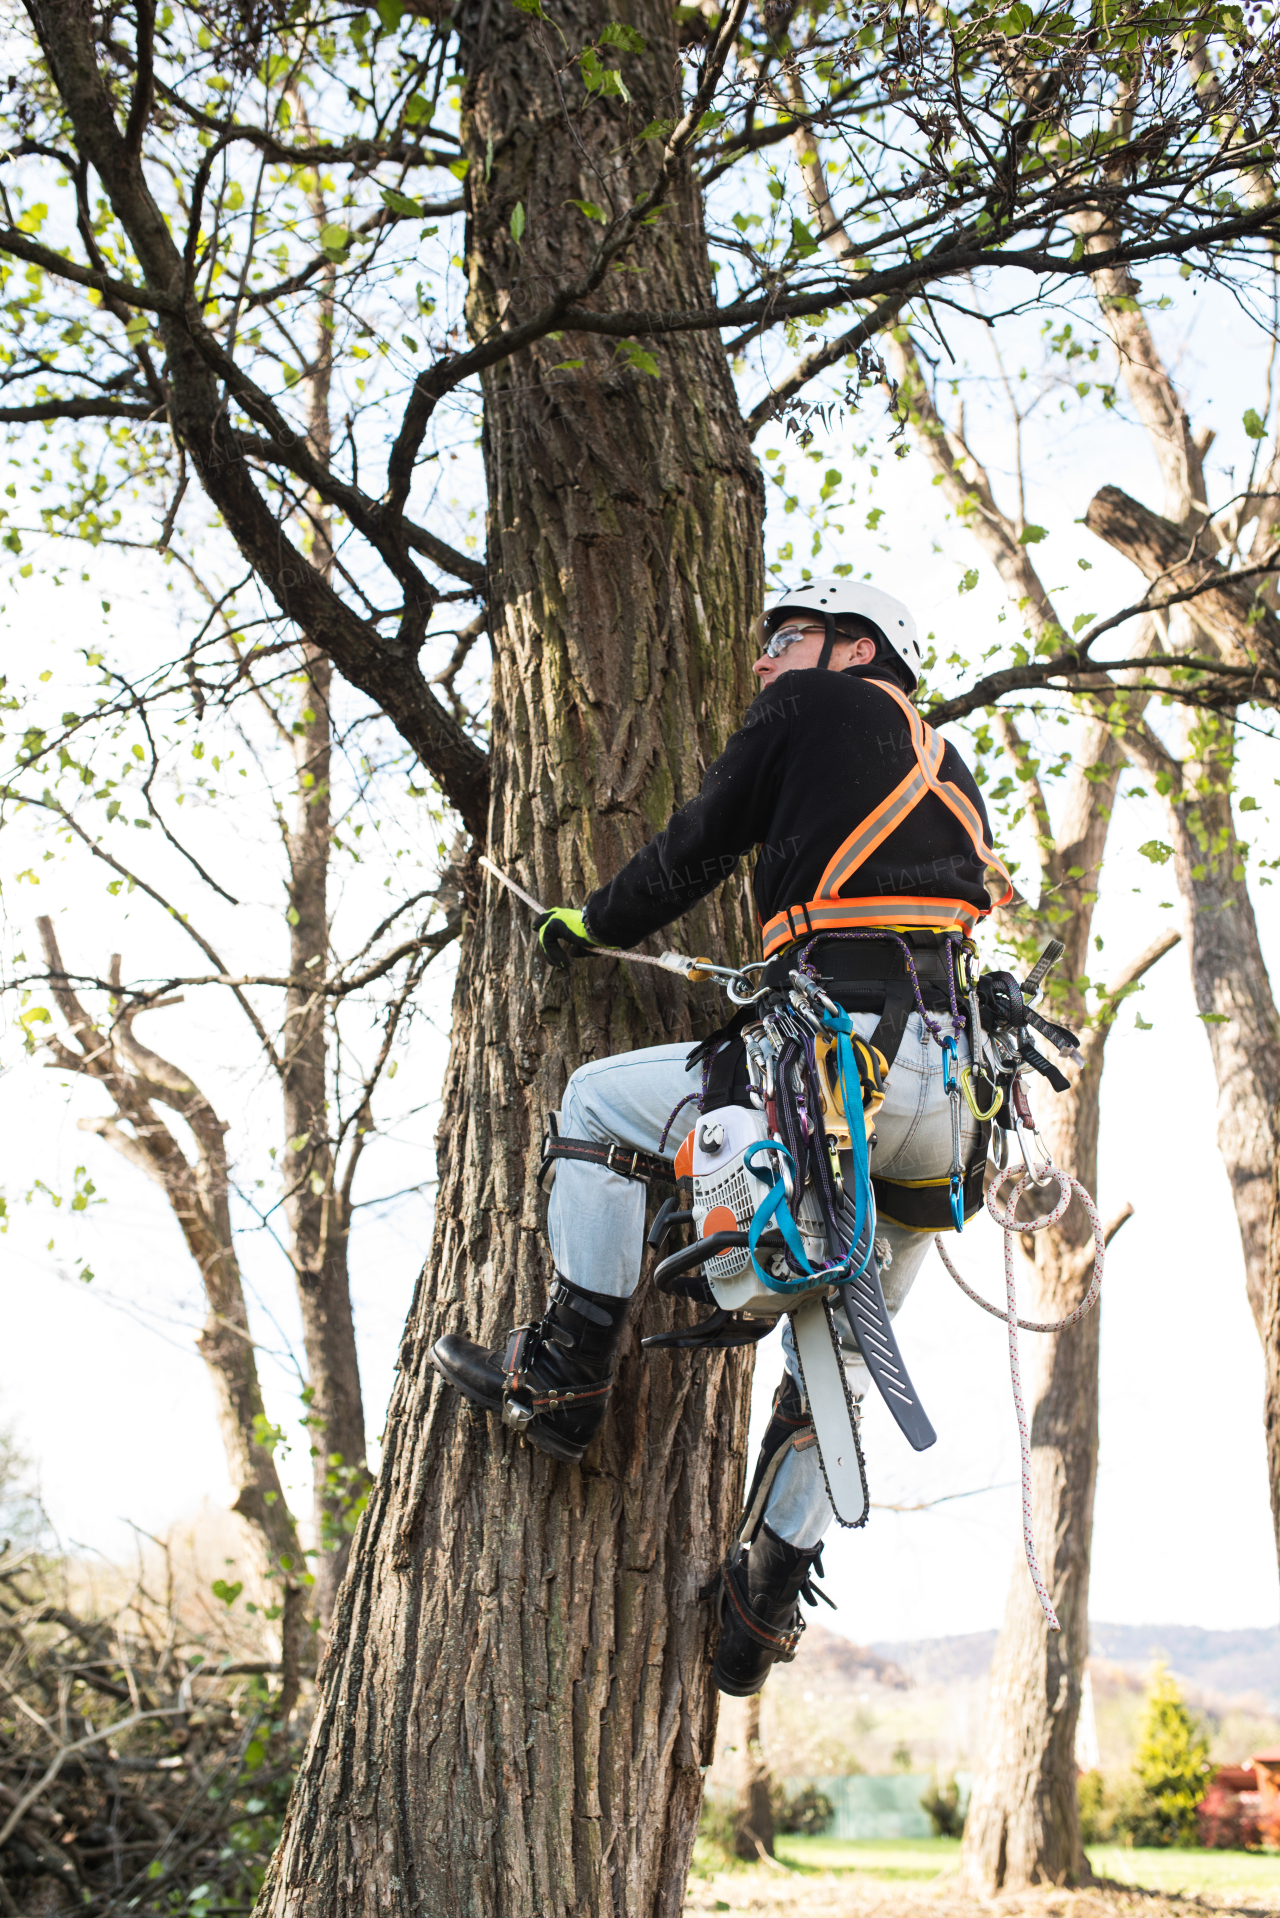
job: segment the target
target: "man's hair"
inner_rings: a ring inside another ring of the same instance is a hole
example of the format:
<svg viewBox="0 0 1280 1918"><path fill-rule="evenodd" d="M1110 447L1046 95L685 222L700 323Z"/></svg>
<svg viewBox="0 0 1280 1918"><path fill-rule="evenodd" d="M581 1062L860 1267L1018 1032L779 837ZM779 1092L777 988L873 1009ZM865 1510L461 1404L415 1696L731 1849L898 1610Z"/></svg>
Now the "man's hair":
<svg viewBox="0 0 1280 1918"><path fill-rule="evenodd" d="M858 615L840 615L835 618L834 629L838 639L852 642L864 638L869 639L876 643L878 651L884 640L884 635L874 623Z"/></svg>
<svg viewBox="0 0 1280 1918"><path fill-rule="evenodd" d="M857 615L842 615L835 619L834 628L837 639L851 642L864 638L870 639L876 646L875 659L864 666L847 669L862 674L870 674L874 672L891 677L906 693L912 691L903 663L891 647L881 629L869 620Z"/></svg>

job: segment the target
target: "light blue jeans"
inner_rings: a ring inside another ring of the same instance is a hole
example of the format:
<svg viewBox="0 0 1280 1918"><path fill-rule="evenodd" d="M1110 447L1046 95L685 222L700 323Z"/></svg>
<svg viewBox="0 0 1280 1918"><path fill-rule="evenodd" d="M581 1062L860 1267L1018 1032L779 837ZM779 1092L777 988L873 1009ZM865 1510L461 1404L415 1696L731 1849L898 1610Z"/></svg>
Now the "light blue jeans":
<svg viewBox="0 0 1280 1918"><path fill-rule="evenodd" d="M568 1159L557 1162L548 1215L548 1232L556 1268L575 1284L615 1297L628 1297L636 1290L641 1270L646 1187L604 1168ZM701 1089L701 1066L687 1070L688 1044L643 1049L585 1064L571 1076L559 1114L561 1135L656 1152L667 1120L680 1099ZM879 1176L903 1180L945 1178L952 1162L951 1105L942 1083L942 1051L913 1013L888 1076L885 1102L876 1117L872 1169ZM813 1547L820 1541L832 1517L815 1448L789 1454L775 1478L765 1516L773 1532L797 1546ZM890 1316L896 1315L914 1283L933 1236L882 1220L878 1227L882 1284ZM698 1109L690 1104L679 1114L662 1150L672 1155L692 1128ZM860 1397L871 1384L867 1367L855 1349L844 1359L852 1392ZM977 1125L966 1103L961 1103L961 1160L967 1165L976 1143ZM853 1013L853 1030L869 1039L879 1021L875 1013ZM790 1324L783 1334L785 1365L798 1377ZM967 1037L958 1040L960 1065L969 1062Z"/></svg>

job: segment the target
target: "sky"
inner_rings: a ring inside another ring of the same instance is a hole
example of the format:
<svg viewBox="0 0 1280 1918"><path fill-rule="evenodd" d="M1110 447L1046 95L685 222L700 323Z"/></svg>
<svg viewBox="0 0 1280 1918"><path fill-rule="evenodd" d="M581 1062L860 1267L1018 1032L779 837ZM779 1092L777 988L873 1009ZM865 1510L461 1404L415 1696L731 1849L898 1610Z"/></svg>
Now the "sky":
<svg viewBox="0 0 1280 1918"><path fill-rule="evenodd" d="M1101 1452L1094 1534L1091 1613L1106 1622L1180 1622L1221 1629L1277 1623L1277 1577L1261 1427L1262 1359L1244 1297L1242 1256L1215 1136L1216 1086L1182 951L1175 948L1128 1005L1108 1046L1098 1199L1104 1218L1128 1200L1135 1212L1109 1251L1102 1299ZM9 1195L12 1226L0 1244L0 1414L36 1462L49 1515L67 1546L118 1557L130 1549L130 1523L156 1534L229 1496L209 1385L192 1343L199 1292L161 1195L75 1123L101 1106L96 1092L26 1060L9 1031L0 1050L0 1183ZM897 1323L903 1353L940 1438L930 1453L914 1455L876 1400L868 1405L866 1444L873 1513L866 1531L832 1535L825 1580L840 1609L823 1621L863 1643L977 1631L999 1624L1011 1575L1021 1577L1017 1442L1003 1327L971 1306L932 1257ZM976 553L923 480L918 455L854 454L877 424L837 420L818 446L860 486L843 545L881 584L910 598L922 631L977 647L1000 630L1001 590L985 572L972 592L957 590ZM1107 610L1136 596L1134 575L1078 524L1091 493L1108 480L1159 506L1155 468L1140 436L1117 419L1045 412L1029 426L1030 517L1051 530L1038 555L1067 612ZM370 1432L380 1431L401 1324L430 1231L429 1192L364 1211L353 1239L353 1292ZM1185 298L1166 321L1188 390L1222 434L1215 458L1240 461L1242 408L1257 404L1263 354L1257 336L1227 302ZM123 563L96 560L92 593L29 582L0 619L3 647L45 648L59 673L109 591L113 639L145 647L169 619ZM156 970L179 959L180 936L140 901L107 903L96 876L73 862L48 868L38 897L11 882L16 860L0 848L9 924L20 932L38 910L52 911L94 965L122 938ZM1099 972L1110 974L1172 920L1170 883L1137 849L1167 832L1160 803L1136 798L1117 809L1098 912ZM395 1092L400 1116L379 1146L366 1197L430 1180L435 1100L445 1059L450 962L433 970ZM296 1323L288 1271L266 1232L243 1241L269 1413L298 1439L283 1465L288 1487L300 1495L310 1475L296 1397ZM222 1014L208 1000L153 1017L152 1031L243 1116L245 1160L262 1151L275 1123L270 1087L228 1047ZM229 846L223 814L198 821L196 849L235 867L245 906L228 920L229 959L261 964L280 932L270 850L263 837ZM955 1256L971 1282L994 1301L1002 1291L999 1232L979 1219L956 1242ZM1250 821L1265 844L1280 758L1269 740L1247 740L1242 781L1263 807ZM107 1202L78 1217L15 1201L37 1177L65 1194L82 1164ZM1274 890L1254 894L1273 977L1280 943ZM781 1364L772 1340L757 1360L756 1429ZM794 533L776 493L769 551ZM346 906L355 919L375 906L353 876ZM796 467L781 433L760 439ZM436 854L426 832L416 854L430 871ZM74 1276L81 1256L91 1256L92 1284ZM872 535L862 509L884 512Z"/></svg>

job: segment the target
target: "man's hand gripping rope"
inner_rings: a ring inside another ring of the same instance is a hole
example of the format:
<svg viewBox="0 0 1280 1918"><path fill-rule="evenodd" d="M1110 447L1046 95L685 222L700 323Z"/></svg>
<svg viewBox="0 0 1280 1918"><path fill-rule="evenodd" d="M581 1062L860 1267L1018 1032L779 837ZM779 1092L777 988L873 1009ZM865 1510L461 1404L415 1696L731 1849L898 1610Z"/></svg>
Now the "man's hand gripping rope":
<svg viewBox="0 0 1280 1918"><path fill-rule="evenodd" d="M1001 1205L998 1195L1010 1174L1004 1174L990 1185L985 1200L987 1210L1004 1231L1005 1310L991 1304L970 1287L952 1263L941 1235L935 1235L935 1244L945 1267L962 1291L986 1312L1005 1321L1008 1332L1011 1379L1020 1439L1023 1536L1029 1571L1050 1630L1060 1631L1060 1624L1040 1572L1033 1538L1029 1433L1020 1375L1018 1329L1046 1334L1060 1332L1079 1321L1096 1304L1103 1275L1105 1248L1103 1226L1092 1198L1075 1176L1047 1163L1036 1178L1028 1171L1017 1178L1008 1200ZM1068 1209L1073 1193L1079 1196L1090 1222L1094 1243L1093 1276L1082 1303L1061 1320L1041 1323L1018 1318L1013 1259L1014 1236L1039 1231L1054 1225ZM1015 1220L1017 1201L1028 1187L1041 1186L1055 1181L1061 1195L1051 1211L1030 1222Z"/></svg>

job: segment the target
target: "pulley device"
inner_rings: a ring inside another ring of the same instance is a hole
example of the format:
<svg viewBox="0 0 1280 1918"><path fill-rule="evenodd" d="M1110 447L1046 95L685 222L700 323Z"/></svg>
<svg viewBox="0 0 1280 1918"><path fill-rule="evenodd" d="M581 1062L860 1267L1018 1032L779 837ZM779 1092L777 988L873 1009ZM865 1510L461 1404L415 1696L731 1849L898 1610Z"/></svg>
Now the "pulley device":
<svg viewBox="0 0 1280 1918"><path fill-rule="evenodd" d="M1033 1032L1083 1067L1077 1036L1035 1012L1033 1001L1066 947L1052 940L1024 980L1002 971L978 976L971 941L945 941L951 1033L945 1033L925 1005L909 943L892 932L837 931L804 946L781 988L760 980L765 963L731 969L671 952L655 957L600 948L597 953L721 983L732 1003L751 1012L735 1024L745 1070L714 1075L724 1091L709 1105L707 1072L697 1120L674 1159L677 1194L662 1205L648 1239L658 1251L676 1227L693 1228L693 1241L662 1259L654 1274L659 1289L712 1306L711 1314L692 1327L644 1339L644 1348L722 1349L756 1343L788 1315L833 1514L844 1527L866 1524L868 1499L858 1405L848 1387L843 1348L857 1349L897 1425L915 1450L928 1449L937 1437L906 1369L887 1309L880 1274L889 1246L879 1237L870 1156L888 1071L884 1055L854 1032L850 1015L827 992L809 957L815 945L864 937L900 945L920 1018L943 1054L943 1082L951 1104L953 1148L947 1195L953 1230L984 1203L959 1153L962 1097L982 1127L980 1152L993 1122L997 1177L985 1194L986 1207L1005 1232L1006 1309L984 1301L957 1272L940 1235L934 1240L948 1272L975 1303L1006 1322L1022 1458L1024 1542L1031 1574L1050 1628L1059 1626L1037 1565L1031 1527L1029 1438L1020 1382L1017 1331L1061 1331L1092 1309L1102 1279L1104 1240L1094 1203L1073 1176L1055 1167L1036 1127L1025 1082L1031 1069L1062 1091L1070 1083L1036 1046ZM1012 1252L1015 1236L1048 1228L1061 1217L1078 1194L1092 1224L1095 1248L1093 1280L1081 1304L1061 1322L1034 1323L1017 1318ZM1052 1187L1058 1195L1049 1212L1029 1222L1015 1217L1024 1192ZM621 1146L595 1149L610 1163L644 1160L650 1172L667 1161ZM538 912L541 906L484 857L487 870ZM1009 1135L1017 1139L1024 1171L1009 1174ZM960 1066L958 1041L967 1026L971 1064ZM574 1142L573 1157L591 1156L584 1142ZM546 1157L557 1156L553 1127Z"/></svg>

